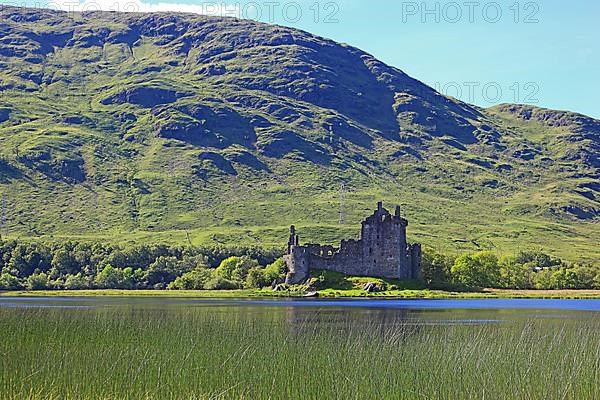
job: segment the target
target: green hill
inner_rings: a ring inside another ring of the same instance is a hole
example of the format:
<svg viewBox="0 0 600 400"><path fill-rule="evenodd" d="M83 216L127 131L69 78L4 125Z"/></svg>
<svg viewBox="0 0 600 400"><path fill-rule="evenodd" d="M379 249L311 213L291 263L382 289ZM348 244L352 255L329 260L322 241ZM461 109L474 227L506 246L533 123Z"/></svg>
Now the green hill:
<svg viewBox="0 0 600 400"><path fill-rule="evenodd" d="M569 259L597 259L600 255L600 121L582 115L519 105L504 105L485 110L444 96L395 68L386 65L361 50L293 29L242 20L179 14L126 14L104 13L70 14L49 11L2 7L0 14L0 190L5 196L9 237L46 239L73 238L149 242L192 243L237 243L270 246L285 243L288 225L296 224L303 239L333 243L342 237L357 235L359 222L379 200L400 204L411 223L409 239L448 253L485 248L509 253L521 249L542 249ZM339 189L345 186L345 225L339 225Z"/></svg>

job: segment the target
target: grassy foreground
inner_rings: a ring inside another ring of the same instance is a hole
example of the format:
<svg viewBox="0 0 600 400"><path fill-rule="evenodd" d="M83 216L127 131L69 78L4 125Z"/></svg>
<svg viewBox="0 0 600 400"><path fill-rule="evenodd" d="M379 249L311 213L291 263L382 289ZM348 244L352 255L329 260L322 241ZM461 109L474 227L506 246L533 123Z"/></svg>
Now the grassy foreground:
<svg viewBox="0 0 600 400"><path fill-rule="evenodd" d="M496 298L515 298L524 299L528 298L551 299L600 299L600 290L517 290L487 289L475 292L462 292L435 290L393 290L377 293L368 293L359 289L342 290L330 289L317 291L320 298L368 298L443 299ZM103 289L95 290L52 290L30 291L0 291L0 297L23 296L43 297L70 296L122 296L188 298L223 298L278 297L302 297L303 292L274 292L269 289L255 290L256 289L238 290L126 290Z"/></svg>
<svg viewBox="0 0 600 400"><path fill-rule="evenodd" d="M73 399L170 399L174 400L211 399L482 399L600 399L600 320L588 313L573 313L570 318L534 317L529 314L500 311L492 314L454 311L435 314L351 310L342 313L287 307L258 307L188 306L136 307L131 305L91 308L0 308L0 400Z"/></svg>

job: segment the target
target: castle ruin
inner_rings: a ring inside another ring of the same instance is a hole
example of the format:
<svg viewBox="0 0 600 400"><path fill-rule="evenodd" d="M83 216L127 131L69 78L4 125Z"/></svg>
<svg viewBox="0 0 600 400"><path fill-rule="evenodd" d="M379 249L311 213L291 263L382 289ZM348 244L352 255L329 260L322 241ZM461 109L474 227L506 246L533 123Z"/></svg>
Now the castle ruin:
<svg viewBox="0 0 600 400"><path fill-rule="evenodd" d="M398 205L393 216L380 201L373 215L365 219L362 223L361 235L359 240L342 240L340 247L312 244L301 245L294 226L290 227L290 236L288 244L287 253L284 257L288 270L286 284L299 284L307 280L311 270L330 270L353 276L362 276L388 278L403 280L421 278L421 244L408 244L406 235L407 220L401 217L401 211Z"/></svg>

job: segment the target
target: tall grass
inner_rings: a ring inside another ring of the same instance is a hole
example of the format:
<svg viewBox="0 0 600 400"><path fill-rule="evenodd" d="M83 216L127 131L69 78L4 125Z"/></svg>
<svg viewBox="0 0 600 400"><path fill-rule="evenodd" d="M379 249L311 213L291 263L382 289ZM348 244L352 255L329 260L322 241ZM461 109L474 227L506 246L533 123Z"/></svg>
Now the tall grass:
<svg viewBox="0 0 600 400"><path fill-rule="evenodd" d="M592 314L572 314L578 318L528 318L523 313L508 314L498 311L493 315L502 321L487 323L468 323L463 319L490 316L480 311L451 313L353 310L345 311L265 307L196 305L187 307L165 306L117 306L88 309L0 309L0 399L373 399L600 399L600 320Z"/></svg>

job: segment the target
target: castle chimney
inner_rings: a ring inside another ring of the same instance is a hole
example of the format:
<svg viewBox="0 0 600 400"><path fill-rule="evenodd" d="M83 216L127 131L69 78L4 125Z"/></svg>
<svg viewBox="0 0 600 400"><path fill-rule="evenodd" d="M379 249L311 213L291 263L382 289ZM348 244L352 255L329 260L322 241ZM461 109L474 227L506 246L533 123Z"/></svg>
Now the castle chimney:
<svg viewBox="0 0 600 400"><path fill-rule="evenodd" d="M401 215L401 209L400 205L397 205L395 209L395 215L396 217L400 217Z"/></svg>
<svg viewBox="0 0 600 400"><path fill-rule="evenodd" d="M380 200L377 204L377 211L382 211L383 207L383 202L381 201Z"/></svg>
<svg viewBox="0 0 600 400"><path fill-rule="evenodd" d="M299 240L298 236L295 231L295 227L293 224L290 228L290 236L288 242L288 250L287 254L291 254L291 250L292 246L298 246L299 244Z"/></svg>

